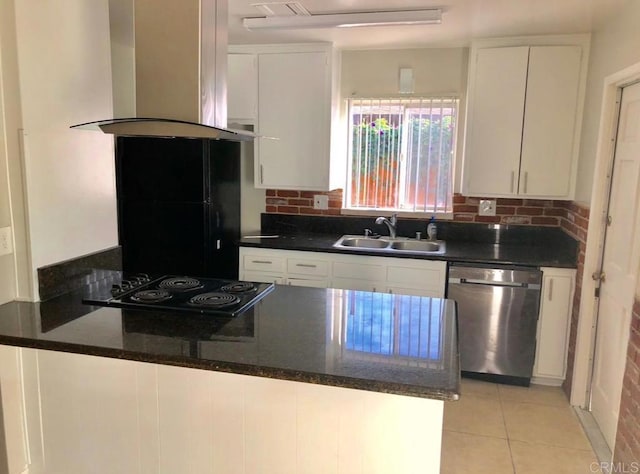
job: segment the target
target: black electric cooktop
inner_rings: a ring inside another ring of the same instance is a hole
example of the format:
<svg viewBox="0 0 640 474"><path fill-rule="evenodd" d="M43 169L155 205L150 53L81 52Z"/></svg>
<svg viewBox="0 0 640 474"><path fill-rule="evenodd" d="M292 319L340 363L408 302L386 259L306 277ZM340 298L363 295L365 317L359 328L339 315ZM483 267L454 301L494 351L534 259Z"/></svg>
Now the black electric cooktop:
<svg viewBox="0 0 640 474"><path fill-rule="evenodd" d="M233 317L241 313L253 305L274 288L272 283L265 283L169 275L153 278L145 274L138 274L122 281L121 285L114 285L109 294L88 296L83 299L83 303L105 306L134 309L166 310L207 314L222 316Z"/></svg>

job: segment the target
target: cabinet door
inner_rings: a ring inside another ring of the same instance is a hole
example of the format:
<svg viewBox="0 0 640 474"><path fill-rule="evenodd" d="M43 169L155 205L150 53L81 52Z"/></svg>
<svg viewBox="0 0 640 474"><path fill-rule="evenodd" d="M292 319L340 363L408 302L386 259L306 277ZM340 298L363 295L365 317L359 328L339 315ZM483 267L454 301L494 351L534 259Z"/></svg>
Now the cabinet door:
<svg viewBox="0 0 640 474"><path fill-rule="evenodd" d="M258 134L264 137L256 139L256 187L264 188L313 190L318 189L328 189L329 181L330 112L331 90L328 53L323 52L261 54L258 59L259 81Z"/></svg>
<svg viewBox="0 0 640 474"><path fill-rule="evenodd" d="M228 117L230 121L254 122L257 117L257 89L258 85L257 60L257 56L252 54L228 54L228 94L227 98L228 106Z"/></svg>
<svg viewBox="0 0 640 474"><path fill-rule="evenodd" d="M283 275L256 271L245 271L240 273L240 280L258 282L284 284L284 279Z"/></svg>
<svg viewBox="0 0 640 474"><path fill-rule="evenodd" d="M395 259L390 261L387 270L387 291L396 294L437 297L443 298L445 289L446 262L442 261L429 261L425 260L403 261L404 259Z"/></svg>
<svg viewBox="0 0 640 474"><path fill-rule="evenodd" d="M333 288L366 291L380 292L385 290L385 282L356 279L342 278L333 278L330 286Z"/></svg>
<svg viewBox="0 0 640 474"><path fill-rule="evenodd" d="M581 63L581 48L577 46L543 46L530 48L528 75L526 93L526 104L522 142L521 171L519 193L526 195L557 197L568 197L571 192L571 183L577 108Z"/></svg>
<svg viewBox="0 0 640 474"><path fill-rule="evenodd" d="M443 298L443 292L428 288L409 288L397 286L386 286L386 292L393 294L402 295L419 296L437 298Z"/></svg>
<svg viewBox="0 0 640 474"><path fill-rule="evenodd" d="M465 164L464 175L465 193L476 195L511 195L517 193L527 73L529 47L504 47L478 50L475 66L475 75L471 78L472 86L469 109L468 129L465 147Z"/></svg>
<svg viewBox="0 0 640 474"><path fill-rule="evenodd" d="M319 288L328 288L328 281L325 279L317 279L295 278L286 278L286 285L297 286Z"/></svg>
<svg viewBox="0 0 640 474"><path fill-rule="evenodd" d="M540 315L538 325L538 337L536 351L536 358L533 376L563 380L565 376L567 356L567 342L573 295L575 270L557 269L543 269L543 287L541 296Z"/></svg>

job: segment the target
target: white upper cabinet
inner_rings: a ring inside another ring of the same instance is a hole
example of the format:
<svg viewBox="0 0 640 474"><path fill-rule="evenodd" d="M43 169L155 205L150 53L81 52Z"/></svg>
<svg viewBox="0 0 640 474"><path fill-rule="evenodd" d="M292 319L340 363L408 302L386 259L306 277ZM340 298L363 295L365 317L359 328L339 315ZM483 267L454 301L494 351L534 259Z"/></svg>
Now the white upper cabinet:
<svg viewBox="0 0 640 474"><path fill-rule="evenodd" d="M496 48L479 50L476 59L476 72L474 84L474 102L469 107L469 126L466 147L465 174L466 190L470 193L509 195L517 192L517 181L519 172L523 116L527 75L528 47Z"/></svg>
<svg viewBox="0 0 640 474"><path fill-rule="evenodd" d="M580 46L546 46L530 48L523 131L519 194L563 198L571 195L572 173L577 167L573 159L574 132L577 125L576 116L580 76L581 52Z"/></svg>
<svg viewBox="0 0 640 474"><path fill-rule="evenodd" d="M574 192L585 77L588 42L580 37L560 37L559 44L503 45L493 42L473 46L470 57L469 96L462 191L464 195L505 197L514 196L553 199L572 199ZM535 38L537 42L554 40Z"/></svg>
<svg viewBox="0 0 640 474"><path fill-rule="evenodd" d="M253 54L228 54L228 95L227 99L228 109L228 121L230 122L254 124L257 118L258 71L257 68L257 56Z"/></svg>
<svg viewBox="0 0 640 474"><path fill-rule="evenodd" d="M346 127L341 127L338 84L339 80L339 56L329 44L305 45L259 45L230 47L231 57L241 53L252 53L257 59L257 116L255 120L255 131L258 136L255 143L255 187L262 188L308 190L330 190L344 186L346 155ZM229 80L229 97L241 96L250 84Z"/></svg>

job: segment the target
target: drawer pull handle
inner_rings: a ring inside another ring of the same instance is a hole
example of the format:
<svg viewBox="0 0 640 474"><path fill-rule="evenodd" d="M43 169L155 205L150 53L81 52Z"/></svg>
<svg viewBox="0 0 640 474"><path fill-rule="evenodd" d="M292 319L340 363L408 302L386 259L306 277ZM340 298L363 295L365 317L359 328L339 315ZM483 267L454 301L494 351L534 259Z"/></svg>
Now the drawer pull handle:
<svg viewBox="0 0 640 474"><path fill-rule="evenodd" d="M274 263L272 261L260 260L252 260L252 263L261 264L270 264Z"/></svg>
<svg viewBox="0 0 640 474"><path fill-rule="evenodd" d="M551 301L552 301L553 297L553 279L550 279L549 284L548 300Z"/></svg>
<svg viewBox="0 0 640 474"><path fill-rule="evenodd" d="M295 265L298 267L313 268L317 268L317 265L313 264L305 264L299 263Z"/></svg>

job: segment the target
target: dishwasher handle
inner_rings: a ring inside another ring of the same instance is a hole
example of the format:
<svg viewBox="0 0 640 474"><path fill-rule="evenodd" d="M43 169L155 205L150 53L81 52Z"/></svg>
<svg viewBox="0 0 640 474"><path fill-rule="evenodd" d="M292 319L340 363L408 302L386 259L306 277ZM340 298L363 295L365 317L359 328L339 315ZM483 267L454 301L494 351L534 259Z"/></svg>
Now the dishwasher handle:
<svg viewBox="0 0 640 474"><path fill-rule="evenodd" d="M485 280L478 279L460 278L449 278L449 284L468 284L499 287L525 288L534 290L538 290L542 287L538 284L534 284L523 282L500 282Z"/></svg>

